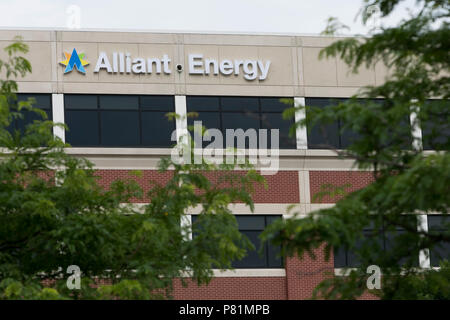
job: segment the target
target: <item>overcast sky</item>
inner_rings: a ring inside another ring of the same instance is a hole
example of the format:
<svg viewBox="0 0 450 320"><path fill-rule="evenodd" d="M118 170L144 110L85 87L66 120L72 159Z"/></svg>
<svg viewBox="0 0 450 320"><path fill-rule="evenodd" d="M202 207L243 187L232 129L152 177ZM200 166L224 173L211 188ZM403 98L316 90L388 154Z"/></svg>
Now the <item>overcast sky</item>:
<svg viewBox="0 0 450 320"><path fill-rule="evenodd" d="M75 5L80 8L80 25L82 29L108 29L131 30L168 31L255 32L317 34L323 31L328 17L333 16L338 17L340 21L352 28L347 34L366 34L368 29L362 25L360 19L354 20L362 6L363 0L156 0L21 0L0 0L0 28L30 27L35 28L66 28L69 15L66 11L69 6ZM407 8L414 8L415 0L406 0L405 4L390 17L380 22L384 25L392 25L407 16Z"/></svg>

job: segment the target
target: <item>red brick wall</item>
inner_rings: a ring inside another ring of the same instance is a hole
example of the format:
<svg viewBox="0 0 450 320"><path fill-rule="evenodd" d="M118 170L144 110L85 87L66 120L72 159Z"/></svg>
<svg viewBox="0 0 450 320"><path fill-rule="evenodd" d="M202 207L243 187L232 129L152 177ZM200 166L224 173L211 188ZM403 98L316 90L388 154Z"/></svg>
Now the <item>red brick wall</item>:
<svg viewBox="0 0 450 320"><path fill-rule="evenodd" d="M316 203L335 203L342 196L331 197L327 195L320 199L321 198L314 199L314 195L322 191L321 186L325 185L342 186L347 184L351 185L344 190L347 192L352 192L362 188L368 185L374 181L373 174L372 172L362 171L309 171L310 181L310 186L311 202Z"/></svg>
<svg viewBox="0 0 450 320"><path fill-rule="evenodd" d="M267 191L262 184L255 184L253 199L255 203L299 203L298 171L281 171L274 175L266 176L265 177L268 187ZM98 183L102 186L107 187L115 180L122 179L133 179L137 181L143 189L144 191L148 191L150 187L149 181L156 181L157 183L164 184L169 180L172 173L170 171L161 173L155 170L142 170L142 177L138 177L131 175L132 170L96 170L95 172L100 178ZM217 181L217 175L221 173L211 172L206 174L213 181ZM135 199L133 202L143 202Z"/></svg>
<svg viewBox="0 0 450 320"><path fill-rule="evenodd" d="M333 255L331 254L329 261L325 261L324 249L322 247L315 250L315 259L311 258L308 254L303 255L302 258L292 257L286 259L286 267L287 289L288 299L290 300L311 299L314 288L330 274L334 273Z"/></svg>
<svg viewBox="0 0 450 320"><path fill-rule="evenodd" d="M237 299L289 299L293 300L302 299L311 299L314 288L327 276L334 273L333 257L331 253L330 261L325 261L323 249L319 248L315 252L315 260L306 255L301 258L295 257L288 258L285 263L286 277L223 277L213 278L208 285L198 286L190 280L188 287L182 287L180 279L175 280L173 295L175 299ZM274 175L265 177L268 187L267 191L262 185L256 185L253 197L255 203L299 203L298 171L281 171ZM351 184L347 191L351 192L369 184L374 180L371 172L343 171L310 171L310 189L311 197L318 192L322 184L332 184L336 186ZM117 179L135 179L147 191L150 186L148 182L152 180L162 184L170 179L171 172L160 173L155 170L142 170L142 177L137 177L130 175L130 170L96 170L96 174L100 177L99 183L106 187L113 181ZM327 196L322 199L321 203L333 203L337 201ZM212 181L217 181L217 172L206 173ZM376 297L366 293L360 299L376 299Z"/></svg>
<svg viewBox="0 0 450 320"><path fill-rule="evenodd" d="M106 170L102 169L100 170L95 170L95 175L99 177L98 184L103 187L108 188L113 181L118 180L133 180L137 181L144 191L144 193L148 192L151 186L150 181L153 181L159 184L164 184L168 182L173 173L169 171L165 172L159 172L156 170L141 170L141 176L137 176L132 174L134 170ZM143 202L143 199L131 199L131 202Z"/></svg>
<svg viewBox="0 0 450 320"><path fill-rule="evenodd" d="M257 300L285 300L287 296L286 287L286 277L218 277L212 279L208 285L199 286L191 281L188 281L188 287L182 287L180 279L175 280L173 293L174 299L183 300L181 299L194 300L242 300L246 299Z"/></svg>

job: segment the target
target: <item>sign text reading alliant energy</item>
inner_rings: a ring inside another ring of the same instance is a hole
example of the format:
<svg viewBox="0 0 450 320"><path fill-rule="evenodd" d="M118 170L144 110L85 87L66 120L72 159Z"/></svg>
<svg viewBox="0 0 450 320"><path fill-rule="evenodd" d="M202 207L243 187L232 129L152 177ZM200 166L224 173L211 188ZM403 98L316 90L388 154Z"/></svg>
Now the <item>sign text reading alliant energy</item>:
<svg viewBox="0 0 450 320"><path fill-rule="evenodd" d="M194 75L214 75L216 76L220 74L228 76L233 74L238 77L242 72L244 79L251 81L256 79L265 80L267 77L271 63L271 60L237 59L233 60L227 59L218 60L213 58L206 58L201 54L188 54L188 60L189 74ZM94 73L99 73L103 68L107 73L118 74L172 74L171 63L172 61L167 54L163 54L162 57L143 58L139 57L133 58L130 53L118 52L113 52L112 56L108 56L106 52L100 52L94 71ZM177 64L177 71L182 72L182 66Z"/></svg>

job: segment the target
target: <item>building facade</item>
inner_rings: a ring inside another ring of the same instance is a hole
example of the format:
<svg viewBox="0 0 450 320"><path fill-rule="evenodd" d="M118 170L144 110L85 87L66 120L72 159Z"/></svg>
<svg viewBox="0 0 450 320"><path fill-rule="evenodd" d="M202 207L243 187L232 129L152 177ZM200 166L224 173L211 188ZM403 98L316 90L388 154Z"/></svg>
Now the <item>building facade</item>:
<svg viewBox="0 0 450 320"><path fill-rule="evenodd" d="M5 47L19 34L31 49L26 57L31 63L34 72L19 81L19 98L36 97L38 107L44 109L53 121L68 124L69 132L56 127L53 133L73 146L66 151L75 156L82 156L93 162L101 183L107 186L111 181L126 176L131 170L143 170L143 177L139 179L145 189L149 179L164 182L167 176L156 171L159 158L171 154L171 147L175 142L171 135L174 129L185 130L192 119L182 117L175 122L168 122L164 114L172 111L182 116L194 111L207 128L216 128L225 133L225 129L279 129L279 160L277 172L266 176L268 189L257 187L254 195L255 209L253 213L242 204L232 205L241 230L256 244L258 233L276 217L288 217L287 206L298 204L298 211L305 215L314 210L332 206L336 199L315 197L323 184L351 184L351 192L372 182L372 172L355 170L352 159L341 159L330 148L345 148L350 138L339 134L339 123L328 127L329 139L324 141L318 131L298 127L293 138L288 135L292 121L283 120L281 114L286 105L280 102L281 97L295 104L323 106L331 99L345 99L356 93L363 85L381 85L389 71L381 64L352 75L344 62L337 58L319 60L319 51L337 39L327 37L276 35L71 31L0 30L0 48ZM194 283L184 288L176 281L174 295L178 299L306 299L311 297L313 288L330 272L339 273L340 268L354 264L350 253L340 252L326 262L322 251L318 249L315 261L309 257L294 257L282 261L276 257L277 248L267 246L263 258L253 252L243 260L235 263L235 271L215 271L215 277L208 286L197 287ZM417 257L422 266L433 264L433 258ZM432 219L422 216L421 222L426 228ZM296 114L296 120L300 120L305 114ZM416 134L421 134L420 128L412 128ZM2 50L0 58L6 57ZM190 218L195 220L195 211Z"/></svg>

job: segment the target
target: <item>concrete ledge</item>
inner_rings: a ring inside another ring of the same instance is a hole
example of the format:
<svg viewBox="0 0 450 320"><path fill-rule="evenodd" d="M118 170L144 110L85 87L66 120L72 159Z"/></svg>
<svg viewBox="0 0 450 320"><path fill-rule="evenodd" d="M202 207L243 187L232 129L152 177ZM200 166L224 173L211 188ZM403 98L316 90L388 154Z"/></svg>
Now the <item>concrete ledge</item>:
<svg viewBox="0 0 450 320"><path fill-rule="evenodd" d="M286 277L286 272L284 268L275 269L241 269L227 270L223 270L213 269L214 277Z"/></svg>

